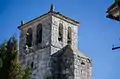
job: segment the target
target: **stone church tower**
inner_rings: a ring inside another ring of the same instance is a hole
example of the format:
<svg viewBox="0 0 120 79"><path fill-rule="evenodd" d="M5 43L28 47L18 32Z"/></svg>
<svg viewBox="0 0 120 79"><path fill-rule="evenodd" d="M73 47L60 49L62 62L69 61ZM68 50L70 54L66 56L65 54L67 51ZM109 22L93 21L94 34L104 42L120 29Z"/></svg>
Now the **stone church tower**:
<svg viewBox="0 0 120 79"><path fill-rule="evenodd" d="M59 13L54 11L54 7L55 6L51 5L50 11L26 23L25 23L22 21L20 26L18 28L20 31L20 42L19 46L20 56L20 61L23 68L28 64L30 65L31 74L30 78L33 79L91 79L91 69L92 71L91 63L91 59L90 59L80 52L78 51L77 47L78 43L77 38L78 40L78 30L79 22L76 21Z"/></svg>

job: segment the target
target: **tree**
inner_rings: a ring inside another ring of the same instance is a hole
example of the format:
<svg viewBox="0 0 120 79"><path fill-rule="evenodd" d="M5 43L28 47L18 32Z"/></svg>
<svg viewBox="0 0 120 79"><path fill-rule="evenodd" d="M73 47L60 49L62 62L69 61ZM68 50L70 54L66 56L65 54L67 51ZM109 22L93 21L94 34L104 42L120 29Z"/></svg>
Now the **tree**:
<svg viewBox="0 0 120 79"><path fill-rule="evenodd" d="M0 56L1 60L1 64L2 64L0 71L0 78L4 79L8 79L8 75L7 70L8 66L7 65L7 56L6 58L7 54L7 46L6 48L7 44L6 46L7 42L3 42L0 47L0 52L1 58ZM4 61L4 62L3 63L3 61ZM6 75L5 76L5 74L6 74Z"/></svg>
<svg viewBox="0 0 120 79"><path fill-rule="evenodd" d="M15 36L13 36L7 41L3 42L0 46L0 61L1 59L0 64L1 64L0 69L0 79L28 79L28 77L23 77L26 76L24 75L29 76L29 69L26 67L28 69L22 70L18 60L18 45L17 40Z"/></svg>
<svg viewBox="0 0 120 79"><path fill-rule="evenodd" d="M29 79L30 72L29 65L27 65L25 71L24 69L24 73L22 79Z"/></svg>
<svg viewBox="0 0 120 79"><path fill-rule="evenodd" d="M9 74L8 75L9 79L21 79L22 77L22 72L20 66L20 64L18 62L18 47L17 40L13 35L13 38L12 36L8 42L7 41L7 46L8 52L7 50L8 57L6 58L10 60L8 60L9 64L8 62L9 65L8 70L9 68L8 72Z"/></svg>

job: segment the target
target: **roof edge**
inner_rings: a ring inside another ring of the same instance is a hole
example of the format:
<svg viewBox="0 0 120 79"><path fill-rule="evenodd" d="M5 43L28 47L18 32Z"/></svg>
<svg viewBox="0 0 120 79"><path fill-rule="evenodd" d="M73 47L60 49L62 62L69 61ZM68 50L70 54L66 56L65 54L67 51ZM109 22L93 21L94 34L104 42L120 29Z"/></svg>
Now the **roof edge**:
<svg viewBox="0 0 120 79"><path fill-rule="evenodd" d="M54 12L51 13L57 14L63 17L65 17L65 18L70 20L78 24L79 24L81 23L71 18L64 15L59 12L52 11Z"/></svg>
<svg viewBox="0 0 120 79"><path fill-rule="evenodd" d="M22 25L18 26L19 31L21 27L26 25L32 22L33 21L38 19L48 14L49 13L46 13L42 15L31 20Z"/></svg>
<svg viewBox="0 0 120 79"><path fill-rule="evenodd" d="M18 26L19 31L21 27L26 25L32 22L33 21L38 19L48 14L57 14L63 17L65 17L65 19L68 19L78 24L79 24L81 23L68 17L62 14L61 14L58 12L52 11L50 11L34 19L29 21L22 25Z"/></svg>
<svg viewBox="0 0 120 79"><path fill-rule="evenodd" d="M108 12L117 5L119 8L120 2L120 1L116 1L118 2L114 2L111 6L108 7L106 12Z"/></svg>

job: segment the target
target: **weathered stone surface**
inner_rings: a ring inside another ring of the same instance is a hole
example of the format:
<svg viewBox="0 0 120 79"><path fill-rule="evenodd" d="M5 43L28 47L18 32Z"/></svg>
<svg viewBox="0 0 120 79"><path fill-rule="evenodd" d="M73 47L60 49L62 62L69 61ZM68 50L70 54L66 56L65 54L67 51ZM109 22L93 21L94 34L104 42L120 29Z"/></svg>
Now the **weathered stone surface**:
<svg viewBox="0 0 120 79"><path fill-rule="evenodd" d="M31 74L31 78L38 79L45 79L53 77L59 79L91 79L91 70L92 72L91 60L84 55L80 52L79 52L77 48L78 40L77 42L78 36L78 25L80 24L73 23L75 22L62 16L58 14L55 14L51 12L47 14L28 23L29 24L24 24L20 29L20 42L19 46L20 56L20 61L23 68L28 64L30 65L32 73ZM36 34L37 26L40 22L42 25L42 43L36 45ZM32 30L32 38L33 38L32 42L32 46L27 48L25 47L26 45L26 35L27 31L30 27ZM62 23L63 25L63 40L62 42L58 40L58 33L59 23ZM72 31L72 39L71 46L68 46L67 43L67 39L68 27L71 27Z"/></svg>

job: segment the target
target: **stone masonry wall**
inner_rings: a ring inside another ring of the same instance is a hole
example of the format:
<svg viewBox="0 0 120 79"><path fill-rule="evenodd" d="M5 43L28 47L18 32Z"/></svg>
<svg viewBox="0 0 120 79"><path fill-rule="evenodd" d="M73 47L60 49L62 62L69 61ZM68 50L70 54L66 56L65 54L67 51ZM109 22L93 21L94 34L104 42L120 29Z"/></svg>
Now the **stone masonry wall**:
<svg viewBox="0 0 120 79"><path fill-rule="evenodd" d="M38 19L36 22L33 22L29 25L21 29L20 38L20 61L24 69L26 65L29 64L30 66L34 65L33 66L31 69L32 71L31 75L32 73L31 77L37 79L44 79L48 76L51 75L49 66L50 58L50 47L51 31L51 18L50 16L46 16L43 18ZM26 51L24 48L26 43L26 35L27 31L30 27L32 30L33 35L31 36L33 36L32 47L30 48L28 48L30 49ZM36 44L36 31L37 25L40 23L42 23L42 43L37 46L36 46L35 42Z"/></svg>
<svg viewBox="0 0 120 79"><path fill-rule="evenodd" d="M60 58L58 54L59 63L54 61L51 59L53 54L57 53L58 51L63 49L67 44L67 39L68 27L71 27L72 31L72 47L73 47L77 48L78 40L77 42L78 36L78 26L64 20L56 17L49 14L43 17L38 19L31 22L31 24L30 24L25 27L21 29L20 36L20 48L19 46L20 52L20 61L24 69L27 64L29 64L30 65L32 73L31 74L31 78L38 79L47 79L45 78L50 77L54 74L53 73L62 75L61 78L62 79L91 79L91 72L92 68L91 66L91 62L88 58L84 58L78 55L74 54L72 51L70 55L70 51L66 51L66 53L62 56ZM32 28L33 37L32 46L29 50L25 50L26 38L27 29ZM40 23L42 23L42 43L37 46L36 45L36 33L37 25ZM59 23L62 23L63 25L63 42L58 41L58 31ZM52 63L55 66L53 67L52 68ZM56 66L55 62L56 63L58 64ZM60 72L59 69L59 68L61 68ZM57 59L56 57L55 60ZM57 68L54 68L55 67Z"/></svg>
<svg viewBox="0 0 120 79"><path fill-rule="evenodd" d="M51 37L51 43L52 45L51 50L51 54L55 53L56 52L61 49L67 45L67 39L68 27L71 27L72 31L72 45L75 47L77 47L78 41L77 42L78 36L77 37L78 31L78 26L72 24L61 19L54 16L52 16L52 25L51 29L52 27L51 32L52 36ZM62 23L63 25L63 42L60 42L58 39L58 33L59 23Z"/></svg>
<svg viewBox="0 0 120 79"><path fill-rule="evenodd" d="M78 55L74 55L74 61L75 59L74 64L74 68L75 66L74 73L74 79L91 79L91 60L87 58L81 57Z"/></svg>

